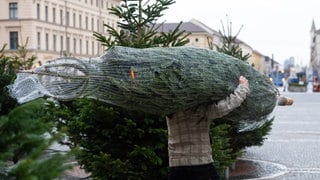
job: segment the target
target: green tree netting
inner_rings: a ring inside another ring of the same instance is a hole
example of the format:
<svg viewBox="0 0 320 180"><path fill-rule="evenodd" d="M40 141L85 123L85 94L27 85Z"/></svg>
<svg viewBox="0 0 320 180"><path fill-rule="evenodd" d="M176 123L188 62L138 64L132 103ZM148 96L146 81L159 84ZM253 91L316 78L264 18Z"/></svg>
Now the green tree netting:
<svg viewBox="0 0 320 180"><path fill-rule="evenodd" d="M153 114L170 114L180 110L184 110L202 104L214 103L224 98L234 91L238 84L239 75L244 75L250 82L250 92L244 103L229 115L229 118L246 122L259 122L271 113L275 107L278 91L269 80L249 65L240 60L222 53L204 49L188 47L150 48L140 49L116 46L107 51L103 56L89 60L83 60L70 57L59 58L43 65L30 72L20 72L13 85L9 87L12 96L22 103L44 96L49 96L64 101L83 97L92 98L125 108L142 111Z"/></svg>

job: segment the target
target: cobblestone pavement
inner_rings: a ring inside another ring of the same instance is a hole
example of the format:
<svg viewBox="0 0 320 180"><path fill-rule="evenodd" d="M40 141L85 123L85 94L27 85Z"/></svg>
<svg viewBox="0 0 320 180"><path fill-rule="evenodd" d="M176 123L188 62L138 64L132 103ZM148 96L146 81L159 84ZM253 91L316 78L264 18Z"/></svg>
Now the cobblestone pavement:
<svg viewBox="0 0 320 180"><path fill-rule="evenodd" d="M258 168L254 173L250 172L251 177L244 177L238 176L237 179L263 179L286 180L320 180L320 108L320 93L314 93L309 91L304 93L281 92L282 95L290 97L294 99L294 104L291 106L277 106L272 114L275 118L273 124L272 129L267 139L262 146L247 148L243 158L259 164ZM273 169L271 174L268 169Z"/></svg>

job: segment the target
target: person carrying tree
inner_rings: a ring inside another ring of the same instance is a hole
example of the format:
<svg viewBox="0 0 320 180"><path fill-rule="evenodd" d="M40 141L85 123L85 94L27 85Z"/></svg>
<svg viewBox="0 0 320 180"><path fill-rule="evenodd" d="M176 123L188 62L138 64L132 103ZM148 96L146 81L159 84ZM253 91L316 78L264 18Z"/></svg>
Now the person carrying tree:
<svg viewBox="0 0 320 180"><path fill-rule="evenodd" d="M220 118L228 114L241 105L246 98L249 91L249 82L245 77L241 76L239 78L239 84L232 94L216 103L209 105L201 105L187 110L174 113L166 116L166 118L168 129L168 141L169 163L169 172L168 179L171 180L216 180L220 178L213 164L212 151L210 137L209 133L210 129L210 125L213 119Z"/></svg>

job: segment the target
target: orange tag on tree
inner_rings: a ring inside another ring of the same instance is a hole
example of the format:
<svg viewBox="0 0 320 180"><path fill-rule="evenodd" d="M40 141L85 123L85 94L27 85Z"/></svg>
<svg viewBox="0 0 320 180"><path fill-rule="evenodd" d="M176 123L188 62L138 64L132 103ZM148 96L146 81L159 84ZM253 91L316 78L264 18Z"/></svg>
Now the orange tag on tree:
<svg viewBox="0 0 320 180"><path fill-rule="evenodd" d="M132 68L131 70L130 68L130 75L131 79L135 79L135 73Z"/></svg>

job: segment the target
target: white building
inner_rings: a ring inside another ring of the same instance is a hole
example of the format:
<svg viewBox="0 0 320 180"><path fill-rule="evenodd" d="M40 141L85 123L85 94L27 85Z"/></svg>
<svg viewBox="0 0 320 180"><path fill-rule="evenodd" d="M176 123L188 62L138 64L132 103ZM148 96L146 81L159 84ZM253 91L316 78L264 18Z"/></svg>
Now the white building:
<svg viewBox="0 0 320 180"><path fill-rule="evenodd" d="M314 76L319 76L320 68L320 32L319 28L317 31L315 24L314 20L313 19L310 33L311 37L310 48L310 63L314 72L313 73Z"/></svg>
<svg viewBox="0 0 320 180"><path fill-rule="evenodd" d="M100 44L93 35L94 31L101 33L105 33L103 26L104 23L112 26L117 27L118 16L110 15L108 8L119 5L120 0L1 0L0 5L1 9L0 14L0 48L7 43L6 52L16 52L18 45L24 45L28 40L27 48L32 55L36 55L39 61L43 61L63 56L92 57L98 56L102 53L103 49Z"/></svg>

